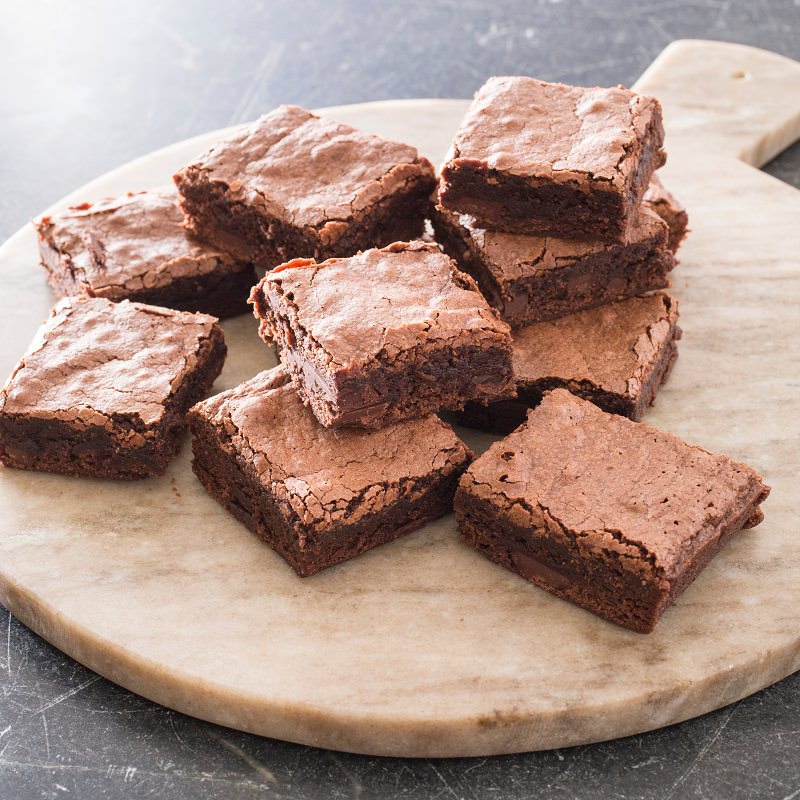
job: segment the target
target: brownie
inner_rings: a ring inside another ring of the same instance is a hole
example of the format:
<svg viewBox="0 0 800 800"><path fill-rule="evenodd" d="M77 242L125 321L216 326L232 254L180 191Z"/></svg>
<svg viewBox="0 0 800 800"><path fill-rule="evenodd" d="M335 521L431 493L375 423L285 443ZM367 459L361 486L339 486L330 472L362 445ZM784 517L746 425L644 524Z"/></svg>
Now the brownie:
<svg viewBox="0 0 800 800"><path fill-rule="evenodd" d="M281 365L193 407L189 416L193 436L194 471L211 496L279 553L300 576L307 576L394 539L450 512L456 484L473 455L446 425L433 416L399 423L374 432L351 430L331 431L320 426L298 398L285 367Z"/></svg>
<svg viewBox="0 0 800 800"><path fill-rule="evenodd" d="M550 592L638 633L652 631L665 609L670 606L736 531L759 524L763 516L759 506L769 493L760 476L748 466L688 444L673 435L604 411L562 389L555 389L530 413L526 424L495 444L471 466L460 481L454 502L459 529L464 538L484 555Z"/></svg>
<svg viewBox="0 0 800 800"><path fill-rule="evenodd" d="M178 449L186 424L186 411L205 395L222 368L226 353L222 330L214 317L124 301L116 303L102 298L65 298L57 304L0 393L0 461L10 467L100 478L134 479L162 473Z"/></svg>
<svg viewBox="0 0 800 800"><path fill-rule="evenodd" d="M688 232L688 214L685 208L663 184L658 175L654 174L651 179L650 184L644 196L644 202L658 214L668 227L669 233L668 245L671 251L675 253Z"/></svg>
<svg viewBox="0 0 800 800"><path fill-rule="evenodd" d="M298 392L324 427L357 426L375 429L403 419L426 416L441 408L459 409L469 400L485 401L514 394L509 329L481 295L472 279L457 270L453 262L434 245L417 241L366 251L351 257L326 261L296 260L274 269L254 288L251 297L263 340L277 344L281 361L286 364Z"/></svg>
<svg viewBox="0 0 800 800"><path fill-rule="evenodd" d="M174 176L191 229L202 238L265 269L296 257L326 258L352 255L359 250L421 235L431 193L437 183L432 165L411 146L391 141L315 115L297 106L282 106L224 140Z"/></svg>
<svg viewBox="0 0 800 800"><path fill-rule="evenodd" d="M473 216L481 228L581 239L622 240L635 215L653 172L665 162L661 105L653 98L639 95L624 88L583 88L544 82L528 77L491 77L478 92L458 130L441 172L439 203L448 210Z"/></svg>
<svg viewBox="0 0 800 800"><path fill-rule="evenodd" d="M456 260L460 268L472 276L487 299L513 327L553 319L569 314L669 286L669 273L675 266L675 258L667 246L668 231L666 225L654 211L644 206L629 230L625 242L613 244L499 232L480 228L472 217L451 213L439 207L430 212L437 239L447 253Z"/></svg>
<svg viewBox="0 0 800 800"><path fill-rule="evenodd" d="M246 312L248 294L257 277L251 264L234 258L191 237L186 230L174 187L164 187L73 207L66 211L44 217L36 223L41 257L49 283L58 297L82 294L117 301L128 300L227 317Z"/></svg>
<svg viewBox="0 0 800 800"><path fill-rule="evenodd" d="M463 411L453 414L454 420L462 425L497 433L509 433L525 421L528 408L537 406L546 392L556 388L563 388L595 404L603 410L639 421L647 407L652 404L659 388L666 380L677 356L677 341L680 337L677 301L662 292L651 295L637 297L547 322L538 323L516 330L513 334L513 366L517 387L517 398L492 402L487 405L468 403Z"/></svg>

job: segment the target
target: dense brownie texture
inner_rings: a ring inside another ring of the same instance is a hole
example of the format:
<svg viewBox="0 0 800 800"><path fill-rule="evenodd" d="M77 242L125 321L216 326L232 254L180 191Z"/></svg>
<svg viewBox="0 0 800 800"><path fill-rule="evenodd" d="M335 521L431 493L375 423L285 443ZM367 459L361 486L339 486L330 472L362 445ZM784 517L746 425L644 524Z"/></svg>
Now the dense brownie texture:
<svg viewBox="0 0 800 800"><path fill-rule="evenodd" d="M653 172L665 162L661 108L656 99L638 95L623 88L582 88L544 82L528 77L491 77L477 93L459 129L441 171L439 203L448 210L473 216L480 227L524 234L531 232L576 239L622 240L635 215Z"/></svg>
<svg viewBox="0 0 800 800"><path fill-rule="evenodd" d="M651 179L650 184L644 196L644 202L658 214L668 227L669 231L669 237L668 244L671 251L675 253L688 232L688 214L685 208L663 184L658 175L654 174Z"/></svg>
<svg viewBox="0 0 800 800"><path fill-rule="evenodd" d="M10 467L100 478L134 479L162 473L178 449L186 424L186 411L205 395L222 368L226 353L222 330L213 317L123 301L116 303L100 298L67 298L58 303L0 394L0 461Z"/></svg>
<svg viewBox="0 0 800 800"><path fill-rule="evenodd" d="M360 250L418 236L422 231L430 197L436 183L432 164L409 145L393 142L314 115L297 106L282 106L226 139L174 176L191 229L202 238L265 269L296 257L326 258L351 255Z"/></svg>
<svg viewBox="0 0 800 800"><path fill-rule="evenodd" d="M204 312L219 317L227 317L246 312L248 294L257 277L251 264L236 259L195 239L186 232L174 187L166 187L74 207L64 212L44 217L36 223L41 257L50 284L58 297L82 294L117 301L125 299L183 310Z"/></svg>
<svg viewBox="0 0 800 800"><path fill-rule="evenodd" d="M485 405L468 403L464 410L453 415L459 424L497 433L509 433L525 421L528 408L538 405L548 390L563 388L595 404L603 410L639 421L668 375L677 356L677 341L680 337L677 302L662 292L623 301L548 322L537 323L517 330L513 335L513 365L518 395L516 399L499 401Z"/></svg>
<svg viewBox="0 0 800 800"><path fill-rule="evenodd" d="M759 506L769 493L760 476L747 466L687 444L675 436L606 412L562 389L556 389L529 414L527 423L493 446L470 467L460 481L454 504L462 536L483 554L557 596L573 602L613 622L639 632L651 632L661 616L736 531L759 524L763 516Z"/></svg>
<svg viewBox="0 0 800 800"><path fill-rule="evenodd" d="M514 394L509 328L483 298L472 279L457 270L453 262L432 243L396 243L384 249L372 249L352 257L321 262L297 260L272 270L253 290L254 313L260 320L260 336L269 343L275 342L300 395L325 427L349 425L376 429L399 420L425 416L441 408L460 409L468 400L486 401Z"/></svg>
<svg viewBox="0 0 800 800"><path fill-rule="evenodd" d="M457 482L473 455L448 427L435 417L409 421L368 433L352 430L332 431L321 427L299 399L283 366L278 366L237 387L196 405L189 414L194 438L194 471L212 496L281 555L300 576L308 576L411 531L449 512Z"/></svg>
<svg viewBox="0 0 800 800"><path fill-rule="evenodd" d="M445 252L456 260L460 268L472 276L487 299L513 327L555 318L669 286L669 273L677 263L667 245L668 230L665 224L653 210L642 207L624 242L613 244L507 233L482 229L470 216L454 214L437 206L431 213L435 235Z"/></svg>

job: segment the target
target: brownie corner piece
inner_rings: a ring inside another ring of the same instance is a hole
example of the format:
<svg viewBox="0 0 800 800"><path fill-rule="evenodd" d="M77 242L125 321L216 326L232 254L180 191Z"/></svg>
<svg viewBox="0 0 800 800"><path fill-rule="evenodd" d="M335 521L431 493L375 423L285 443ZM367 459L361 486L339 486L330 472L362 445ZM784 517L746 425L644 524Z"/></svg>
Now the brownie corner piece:
<svg viewBox="0 0 800 800"><path fill-rule="evenodd" d="M655 98L639 95L620 86L584 88L544 82L527 76L491 77L477 93L455 136L441 172L439 202L446 209L473 216L482 227L516 233L536 232L567 238L621 241L653 174L667 159L662 148L664 135L661 107Z"/></svg>
<svg viewBox="0 0 800 800"><path fill-rule="evenodd" d="M329 430L319 426L310 411L303 406L284 367L279 365L228 391L196 404L189 414L194 450L193 470L210 495L286 560L298 575L304 578L412 531L450 511L456 483L473 456L449 427L433 416L399 423L379 431Z"/></svg>
<svg viewBox="0 0 800 800"><path fill-rule="evenodd" d="M58 297L81 295L104 298L114 301L126 300L187 311L206 313L222 318L244 313L250 288L258 280L253 266L196 239L187 232L174 186L167 186L78 205L41 218L34 223L38 234L40 255L50 286Z"/></svg>
<svg viewBox="0 0 800 800"><path fill-rule="evenodd" d="M421 235L436 177L432 164L409 145L388 140L314 114L300 107L283 105L233 134L174 175L189 226L202 238L265 269L297 257L327 258L350 255L358 251Z"/></svg>
<svg viewBox="0 0 800 800"><path fill-rule="evenodd" d="M549 393L529 415L526 423L474 461L461 480L454 500L460 534L484 555L552 593L633 631L651 632L665 611L736 532L759 523L762 517L760 505L770 492L759 474L748 466L685 443L675 436L606 412L560 388Z"/></svg>
<svg viewBox="0 0 800 800"><path fill-rule="evenodd" d="M295 260L273 270L254 288L251 299L263 339L275 342L301 396L325 427L354 426L376 429L403 419L425 416L443 408L459 409L469 400L484 402L514 394L510 329L484 299L471 278L460 271L436 245L420 242L397 242L385 248L368 250L351 257L323 261Z"/></svg>
<svg viewBox="0 0 800 800"><path fill-rule="evenodd" d="M179 447L188 409L204 396L222 369L226 353L223 332L215 317L123 301L117 303L101 298L73 297L58 302L0 393L0 461L10 467L87 477L133 479L162 474Z"/></svg>

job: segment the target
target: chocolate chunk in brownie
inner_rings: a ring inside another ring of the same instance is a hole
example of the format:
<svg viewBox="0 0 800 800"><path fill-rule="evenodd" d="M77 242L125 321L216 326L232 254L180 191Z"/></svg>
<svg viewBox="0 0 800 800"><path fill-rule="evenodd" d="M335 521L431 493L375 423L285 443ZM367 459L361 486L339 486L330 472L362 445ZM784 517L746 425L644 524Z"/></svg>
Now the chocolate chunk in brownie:
<svg viewBox="0 0 800 800"><path fill-rule="evenodd" d="M527 423L493 446L472 464L460 482L454 503L460 533L481 553L550 592L631 630L650 633L663 614L737 530L758 524L764 516L759 507L770 491L752 468L683 442L678 437L606 412L564 390L556 388L528 415Z"/></svg>
<svg viewBox="0 0 800 800"><path fill-rule="evenodd" d="M644 203L658 214L668 227L669 231L669 237L668 244L671 251L675 253L688 232L688 214L685 208L669 190L662 183L657 173L651 177L650 184L644 196Z"/></svg>
<svg viewBox="0 0 800 800"><path fill-rule="evenodd" d="M543 82L529 77L491 77L478 92L455 137L441 172L439 203L448 210L473 216L482 228L526 234L531 232L567 238L621 241L634 218L653 171L664 163L662 114L658 101L621 88L583 88Z"/></svg>
<svg viewBox="0 0 800 800"><path fill-rule="evenodd" d="M678 326L678 303L666 294L658 293L629 299L551 321L533 324L513 331L513 366L517 387L517 398L484 404L468 403L462 412L453 412L452 419L459 424L497 433L509 433L525 421L528 409L539 404L546 392L555 388L563 388L595 404L603 410L639 421L647 407L653 403L657 391L667 378L678 353L677 342L682 332Z"/></svg>
<svg viewBox="0 0 800 800"><path fill-rule="evenodd" d="M265 269L297 257L325 258L352 255L358 251L421 235L431 193L436 183L432 165L411 146L391 141L315 115L297 106L282 106L230 136L174 176L191 229L202 238Z"/></svg>
<svg viewBox="0 0 800 800"><path fill-rule="evenodd" d="M82 294L117 301L125 299L188 311L204 312L219 317L227 317L246 312L247 295L258 278L251 264L234 258L190 236L184 226L174 187L165 187L73 207L66 211L44 217L36 223L41 257L49 283L58 297Z"/></svg>
<svg viewBox="0 0 800 800"><path fill-rule="evenodd" d="M214 317L124 301L116 303L102 298L66 298L57 304L0 393L0 461L10 467L100 478L134 479L162 473L179 448L188 409L204 396L221 370L227 352L222 331Z"/></svg>
<svg viewBox="0 0 800 800"><path fill-rule="evenodd" d="M425 416L441 408L459 409L469 400L484 402L514 393L509 328L483 298L472 279L457 270L453 262L432 243L396 243L384 249L372 249L351 257L326 261L296 260L272 270L253 290L254 313L260 321L260 336L269 343L275 342L299 393L324 427L359 426L376 429L399 420Z"/></svg>
<svg viewBox="0 0 800 800"><path fill-rule="evenodd" d="M669 273L677 263L667 246L668 228L655 212L644 206L623 242L613 244L507 233L483 229L470 216L454 214L437 206L431 213L436 238L448 254L456 260L460 268L472 276L487 299L513 327L551 319L669 286Z"/></svg>
<svg viewBox="0 0 800 800"><path fill-rule="evenodd" d="M278 366L237 387L197 404L190 413L194 453L193 469L211 496L279 553L300 576L307 576L410 532L450 511L457 481L473 456L448 426L435 417L407 421L372 432L349 430L331 431L320 426L299 399L283 366Z"/></svg>

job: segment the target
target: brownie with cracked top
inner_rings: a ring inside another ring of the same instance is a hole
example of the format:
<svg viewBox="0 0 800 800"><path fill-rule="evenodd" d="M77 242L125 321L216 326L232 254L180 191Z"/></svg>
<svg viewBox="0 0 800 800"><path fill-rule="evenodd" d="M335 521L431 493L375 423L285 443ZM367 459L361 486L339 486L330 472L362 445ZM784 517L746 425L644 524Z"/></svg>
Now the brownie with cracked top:
<svg viewBox="0 0 800 800"><path fill-rule="evenodd" d="M603 411L562 389L555 389L528 415L527 423L493 446L472 464L460 481L454 502L460 534L482 554L550 592L631 630L650 633L666 610L737 531L757 524L764 518L760 506L770 490L752 468L684 442L678 437Z"/></svg>
<svg viewBox="0 0 800 800"><path fill-rule="evenodd" d="M117 301L124 299L188 311L208 313L218 317L227 317L246 312L248 294L257 277L252 264L237 259L192 237L185 228L175 189L170 186L79 205L36 221L41 259L49 283L58 297L82 294Z"/></svg>
<svg viewBox="0 0 800 800"><path fill-rule="evenodd" d="M299 107L284 105L228 137L174 176L190 228L202 238L265 269L296 257L326 258L351 255L361 250L421 235L430 195L436 184L433 166L409 145L388 140L315 115Z"/></svg>
<svg viewBox="0 0 800 800"><path fill-rule="evenodd" d="M414 530L450 512L457 481L473 456L448 426L434 416L403 422L375 431L331 430L321 427L299 399L286 369L281 365L195 406L189 413L194 452L193 469L209 494L280 554L300 576L308 576Z"/></svg>
<svg viewBox="0 0 800 800"><path fill-rule="evenodd" d="M668 376L678 353L677 342L680 337L677 301L662 292L629 299L547 322L536 323L513 332L513 366L517 388L517 398L484 404L468 403L463 411L452 414L452 419L459 424L497 433L509 433L525 421L528 408L537 406L546 392L556 388L564 388L605 410L639 421Z"/></svg>
<svg viewBox="0 0 800 800"><path fill-rule="evenodd" d="M636 214L652 173L664 163L662 110L656 99L639 95L624 88L582 88L540 81L529 77L493 77L478 91L455 137L441 172L439 203L448 210L473 216L481 228L583 239L621 241Z"/></svg>
<svg viewBox="0 0 800 800"><path fill-rule="evenodd" d="M552 319L669 286L669 274L676 264L674 256L667 246L668 228L661 218L649 208L643 207L621 243L572 240L549 236L515 234L483 229L469 216L455 214L437 206L430 214L435 235L445 252L456 260L460 268L472 276L487 299L513 327Z"/></svg>
<svg viewBox="0 0 800 800"><path fill-rule="evenodd" d="M0 461L10 467L100 478L134 479L162 473L179 448L188 409L205 395L222 368L226 353L223 333L214 317L124 301L116 303L102 298L73 297L59 301L0 393Z"/></svg>
<svg viewBox="0 0 800 800"><path fill-rule="evenodd" d="M669 233L668 245L673 254L677 251L688 231L688 214L685 207L678 200L664 185L657 173L651 177L650 184L644 196L644 203L659 215L668 227Z"/></svg>
<svg viewBox="0 0 800 800"><path fill-rule="evenodd" d="M441 408L459 409L469 400L485 401L514 394L509 327L486 302L470 277L458 271L450 258L433 245L417 241L368 250L351 257L326 261L296 260L272 270L254 288L251 297L263 340L276 345L300 395L324 427L357 426L375 429L403 419L426 416Z"/></svg>

